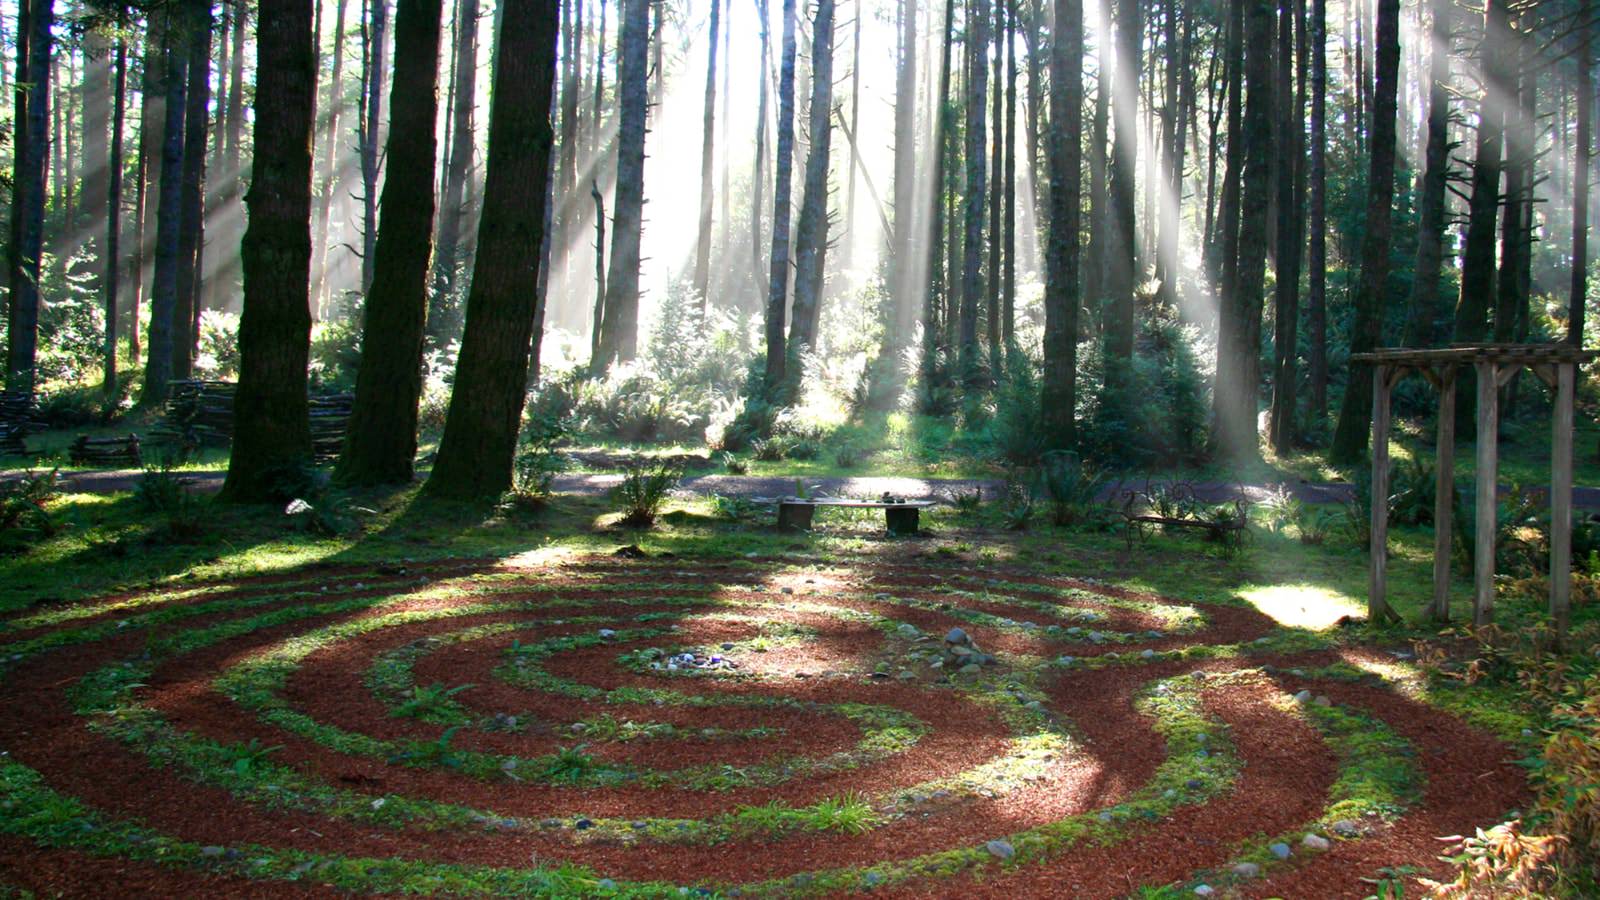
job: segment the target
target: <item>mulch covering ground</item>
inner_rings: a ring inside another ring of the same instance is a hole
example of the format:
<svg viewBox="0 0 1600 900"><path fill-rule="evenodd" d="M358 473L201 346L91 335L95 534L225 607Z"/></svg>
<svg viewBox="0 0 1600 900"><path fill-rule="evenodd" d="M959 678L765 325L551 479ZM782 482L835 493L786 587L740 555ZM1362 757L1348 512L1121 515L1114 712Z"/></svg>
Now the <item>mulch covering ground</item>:
<svg viewBox="0 0 1600 900"><path fill-rule="evenodd" d="M868 892L893 896L1124 897L1149 884L1251 897L1365 897L1383 866L1441 875L1438 838L1489 825L1527 797L1511 747L1416 698L1388 655L1288 633L1247 606L1193 604L1026 573L918 563L695 562L599 558L531 568L471 561L369 570L322 568L269 577L132 592L75 607L43 608L0 624L0 886L64 896L286 896L364 893L779 896ZM991 659L963 670L944 640L954 627ZM1382 803L1350 787L1376 778ZM1327 850L1301 845L1307 833L1330 838ZM1377 751L1354 738L1386 735Z"/></svg>

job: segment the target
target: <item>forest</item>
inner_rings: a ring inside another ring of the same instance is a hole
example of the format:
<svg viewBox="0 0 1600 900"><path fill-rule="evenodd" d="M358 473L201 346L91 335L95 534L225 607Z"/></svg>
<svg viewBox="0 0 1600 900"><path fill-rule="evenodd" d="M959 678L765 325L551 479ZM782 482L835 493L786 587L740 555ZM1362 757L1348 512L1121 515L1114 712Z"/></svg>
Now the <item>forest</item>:
<svg viewBox="0 0 1600 900"><path fill-rule="evenodd" d="M555 14L551 52L548 121L517 104L513 183L540 199L496 225L491 163L500 54L503 10L485 0L441 9L317 3L309 58L263 63L258 21L244 3L24 4L4 19L13 54L6 390L38 401L50 424L73 428L161 410L177 381L239 381L243 403L286 403L287 421L251 416L233 464L261 469L308 456L299 393L355 394L337 475L354 485L409 482L419 439L438 453L432 481L452 494L492 496L511 485L522 408L569 417L595 438L745 449L755 440L827 445L840 427L894 411L951 431L935 449L981 462L1026 463L1045 450L1072 450L1104 465L1150 469L1237 464L1323 452L1337 466L1364 459L1370 413L1369 372L1349 356L1376 348L1583 340L1593 102L1589 9L1581 3L1322 3L930 4L649 4L647 9L566 1ZM311 237L304 303L295 279L251 312L248 194L261 137L296 153L291 228ZM269 109L258 101L262 78L301 65ZM292 95L301 101L282 125L263 135L262 117ZM479 238L502 227L525 228L496 255ZM1542 405L1539 391L1518 391L1508 405Z"/></svg>
<svg viewBox="0 0 1600 900"><path fill-rule="evenodd" d="M342 893L578 896L985 896L1582 897L1600 894L1600 331L1592 255L1598 10L1578 0L0 0L0 208L6 219L0 448L0 897Z"/></svg>

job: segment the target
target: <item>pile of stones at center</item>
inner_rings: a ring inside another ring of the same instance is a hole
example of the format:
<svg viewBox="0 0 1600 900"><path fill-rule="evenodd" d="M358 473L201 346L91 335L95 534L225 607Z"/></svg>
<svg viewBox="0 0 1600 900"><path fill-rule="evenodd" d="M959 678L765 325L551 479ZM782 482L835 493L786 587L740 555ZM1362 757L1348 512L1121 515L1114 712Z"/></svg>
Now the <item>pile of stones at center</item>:
<svg viewBox="0 0 1600 900"><path fill-rule="evenodd" d="M967 674L976 673L984 666L994 665L996 661L994 656L983 652L963 629L955 627L948 632L944 640L942 658L945 667Z"/></svg>

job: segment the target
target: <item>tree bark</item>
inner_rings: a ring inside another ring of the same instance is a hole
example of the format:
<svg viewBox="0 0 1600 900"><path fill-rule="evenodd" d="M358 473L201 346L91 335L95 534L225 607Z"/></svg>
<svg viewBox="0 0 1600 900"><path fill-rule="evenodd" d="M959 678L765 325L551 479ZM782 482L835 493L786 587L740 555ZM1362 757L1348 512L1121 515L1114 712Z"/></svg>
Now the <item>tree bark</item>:
<svg viewBox="0 0 1600 900"><path fill-rule="evenodd" d="M135 229L131 278L133 293L128 321L130 357L135 360L141 359L140 310L147 296L146 286L153 279L154 219L155 204L150 202L150 195L157 193L165 116L165 95L162 89L164 57L153 16L144 29L140 89L140 119L135 197Z"/></svg>
<svg viewBox="0 0 1600 900"><path fill-rule="evenodd" d="M988 126L986 121L988 72L987 59L989 19L989 0L968 0L966 114L965 150L964 229L958 343L960 376L964 384L974 387L981 378L978 339L978 318L985 287L983 267L987 194L986 141Z"/></svg>
<svg viewBox="0 0 1600 900"><path fill-rule="evenodd" d="M992 137L990 141L988 253L985 305L988 367L991 381L998 375L1003 364L1000 339L1000 313L1003 258L1004 210L1004 143L1008 138L1004 128L1004 106L1003 43L1005 30L1004 1L994 3L993 31L990 39L995 51L990 94L992 102L990 114Z"/></svg>
<svg viewBox="0 0 1600 900"><path fill-rule="evenodd" d="M1075 422L1078 314L1083 302L1079 292L1079 234L1081 202L1081 169L1083 17L1081 0L1054 0L1056 26L1050 53L1050 120L1053 126L1049 129L1050 215L1046 261L1044 361L1042 403L1049 446L1062 451L1076 446Z"/></svg>
<svg viewBox="0 0 1600 900"><path fill-rule="evenodd" d="M1271 185L1275 80L1272 66L1274 17L1272 0L1241 0L1245 8L1244 74L1248 95L1242 126L1243 171L1234 286L1223 295L1218 344L1215 395L1215 448L1224 460L1250 463L1260 457L1256 419L1260 378L1259 353Z"/></svg>
<svg viewBox="0 0 1600 900"><path fill-rule="evenodd" d="M339 150L343 137L339 131L344 97L343 73L345 26L348 0L337 0L336 8L331 77L326 102L326 125L323 136L324 150L318 195L316 226L318 238L314 245L313 276L315 283L315 303L320 310L328 310L331 292L330 269L328 258L333 197L339 173Z"/></svg>
<svg viewBox="0 0 1600 900"><path fill-rule="evenodd" d="M181 335L175 332L175 320L179 312L182 207L188 58L182 42L187 31L175 12L161 27L164 59L163 72L165 102L160 185L156 218L155 263L150 306L150 321L141 405L153 408L166 401L175 367L174 358Z"/></svg>
<svg viewBox="0 0 1600 900"><path fill-rule="evenodd" d="M435 197L433 193L442 0L399 0L396 12L394 94L386 153L389 175L384 184L373 280L363 311L362 352L353 406L336 478L357 485L406 484L412 480L417 441L418 402L422 388L422 354Z"/></svg>
<svg viewBox="0 0 1600 900"><path fill-rule="evenodd" d="M112 82L114 78L112 54L110 42L102 28L90 27L83 36L82 43L85 59L83 81L80 88L82 115L81 147L83 180L80 208L89 210L91 223L99 224L101 215L109 206L109 182L108 135L110 130ZM106 259L105 248L92 227L87 229L89 252L99 261ZM84 288L97 293L103 293L102 269L91 269Z"/></svg>
<svg viewBox="0 0 1600 900"><path fill-rule="evenodd" d="M1592 134L1595 97L1592 68L1593 38L1594 25L1592 0L1582 0L1579 10L1584 22L1581 32L1576 89L1576 141L1572 195L1572 266L1568 316L1567 341L1579 347L1583 345L1584 320L1586 312L1590 178L1592 164Z"/></svg>
<svg viewBox="0 0 1600 900"><path fill-rule="evenodd" d="M27 0L25 15L20 16L14 126L15 131L11 244L8 256L10 289L7 316L7 389L33 396L35 380L41 263L52 64L52 29L54 13L52 0Z"/></svg>
<svg viewBox="0 0 1600 900"><path fill-rule="evenodd" d="M430 340L437 345L447 344L459 332L461 308L457 294L458 281L465 269L465 257L462 251L462 229L466 214L465 200L475 142L474 115L478 47L477 38L478 0L460 0L457 7L455 32L456 40L452 93L453 103L446 168L440 208L437 246L435 250L433 288L427 330Z"/></svg>
<svg viewBox="0 0 1600 900"><path fill-rule="evenodd" d="M1309 332L1308 364L1311 392L1310 420L1321 422L1326 414L1328 378L1326 335L1327 226L1326 127L1327 92L1326 31L1326 0L1313 0L1310 23L1312 56L1310 97L1311 101L1310 194L1307 313Z"/></svg>
<svg viewBox="0 0 1600 900"><path fill-rule="evenodd" d="M258 10L254 174L246 200L251 215L241 246L245 296L240 328L240 377L234 405L235 435L222 498L235 502L275 501L275 483L284 469L306 465L311 455L307 384L310 326L309 291L311 227L312 144L316 85L316 52L310 0L274 0Z"/></svg>
<svg viewBox="0 0 1600 900"><path fill-rule="evenodd" d="M118 397L117 353L119 276L123 267L120 244L123 154L123 132L125 123L127 55L126 37L119 34L116 40L113 80L112 126L105 205L107 213L105 254L102 261L104 274L102 283L106 334L103 381L103 392L108 399Z"/></svg>
<svg viewBox="0 0 1600 900"><path fill-rule="evenodd" d="M380 160L378 150L382 120L382 108L386 50L387 11L389 0L370 0L370 22L363 21L365 71L363 75L362 125L359 134L360 156L363 192L361 289L364 295L370 288L374 272L375 253L378 225L378 182L380 174Z"/></svg>
<svg viewBox="0 0 1600 900"><path fill-rule="evenodd" d="M465 500L493 499L510 486L517 436L527 389L529 358L537 309L539 254L529 251L542 245L554 136L550 115L555 77L558 11L556 0L505 0L489 119L489 142L477 258L472 275L457 377L438 458L425 490L432 496ZM643 5L644 0L630 0L629 6Z"/></svg>
<svg viewBox="0 0 1600 900"><path fill-rule="evenodd" d="M945 248L945 179L950 145L953 140L953 115L950 102L954 9L954 0L946 0L937 93L933 103L936 126L932 137L935 157L931 175L932 183L927 248L928 288L923 294L923 336L920 374L922 393L921 403L924 410L933 411L940 405L937 396L941 377L939 351L942 333L947 330L940 321L941 299L953 286L945 277L942 254Z"/></svg>
<svg viewBox="0 0 1600 900"><path fill-rule="evenodd" d="M715 109L718 41L720 22L720 6L718 0L711 0L709 27L708 65L704 93L702 122L701 175L697 241L694 274L694 285L703 311L708 303L713 218L714 184Z"/></svg>
<svg viewBox="0 0 1600 900"><path fill-rule="evenodd" d="M1372 100L1371 151L1366 226L1362 246L1362 267L1356 299L1351 344L1352 354L1370 351L1377 346L1381 332L1386 281L1388 276L1395 169L1400 0L1378 0L1375 49L1375 85ZM1330 457L1337 464L1353 464L1365 457L1372 415L1371 366L1352 362Z"/></svg>
<svg viewBox="0 0 1600 900"><path fill-rule="evenodd" d="M796 397L802 370L797 357L815 346L823 280L823 263L828 237L828 177L831 142L833 62L834 0L818 0L813 25L811 96L809 107L809 129L810 143L805 171L802 201L796 232L796 257L793 308L787 348L791 358L787 369Z"/></svg>
<svg viewBox="0 0 1600 900"><path fill-rule="evenodd" d="M1303 164L1303 110L1294 100L1294 0L1281 0L1278 35L1278 86L1280 139L1278 157L1274 363L1268 439L1277 455L1286 457L1293 449L1295 434L1296 392L1298 376L1299 287L1301 242L1300 218L1303 211L1299 193Z"/></svg>
<svg viewBox="0 0 1600 900"><path fill-rule="evenodd" d="M616 363L632 361L636 356L637 342L646 127L649 99L648 67L649 33L649 11L651 0L623 0L619 48L618 80L620 95L616 187L614 200L612 245L597 373Z"/></svg>
<svg viewBox="0 0 1600 900"><path fill-rule="evenodd" d="M785 339L789 269L789 248L793 157L794 149L796 26L795 0L783 0L783 29L779 86L779 104L776 142L777 146L776 177L767 303L765 315L765 386L769 397L777 397L785 380L786 362Z"/></svg>
<svg viewBox="0 0 1600 900"><path fill-rule="evenodd" d="M1014 9L1009 15L1006 33L1006 71L1005 132L1007 136L1003 158L1003 255L1004 261L1001 273L1001 342L1009 351L1014 339L1016 282L1016 164L1017 90L1018 70L1016 62L1016 13Z"/></svg>
<svg viewBox="0 0 1600 900"><path fill-rule="evenodd" d="M1118 60L1116 92L1113 99L1114 133L1111 155L1108 161L1109 241L1106 278L1107 303L1104 314L1105 352L1108 361L1131 361L1134 335L1134 293L1136 286L1137 234L1135 218L1139 120L1138 111L1139 83L1142 72L1142 24L1140 0L1118 0L1115 27ZM1108 380L1118 378L1107 365Z"/></svg>
<svg viewBox="0 0 1600 900"><path fill-rule="evenodd" d="M1450 175L1449 144L1449 89L1454 3L1450 0L1432 0L1431 9L1429 88L1425 166L1419 187L1419 231L1414 277L1403 341L1404 346L1421 348L1432 345L1440 297L1440 278L1442 267L1446 193Z"/></svg>
<svg viewBox="0 0 1600 900"><path fill-rule="evenodd" d="M915 323L918 309L915 293L919 287L915 275L917 268L912 256L917 248L914 209L916 202L916 161L915 157L917 5L913 0L900 0L900 55L896 78L894 133L894 232L892 240L891 287L895 311L886 340L886 352L894 354L908 345Z"/></svg>
<svg viewBox="0 0 1600 900"><path fill-rule="evenodd" d="M752 178L752 199L750 213L751 268L759 288L765 287L760 278L762 266L762 219L766 178L765 164L766 160L767 124L769 102L767 73L770 65L770 43L767 0L756 0L760 41L760 63L757 79L759 84L757 118Z"/></svg>
<svg viewBox="0 0 1600 900"><path fill-rule="evenodd" d="M1503 57L1509 34L1507 0L1488 0L1485 18L1485 38L1479 52L1486 90L1479 106L1479 119L1468 223L1463 252L1460 293L1454 323L1454 339L1458 342L1480 342L1487 338L1495 277L1495 225L1500 202L1501 158L1506 109L1515 102ZM1458 424L1467 416L1464 434L1470 435L1474 406L1470 393L1458 406Z"/></svg>
<svg viewBox="0 0 1600 900"><path fill-rule="evenodd" d="M209 120L212 13L210 0L191 0L187 5L187 86L185 100L181 205L180 209L177 290L172 326L173 340L172 375L175 380L190 379L197 342L204 241L205 209L205 163Z"/></svg>

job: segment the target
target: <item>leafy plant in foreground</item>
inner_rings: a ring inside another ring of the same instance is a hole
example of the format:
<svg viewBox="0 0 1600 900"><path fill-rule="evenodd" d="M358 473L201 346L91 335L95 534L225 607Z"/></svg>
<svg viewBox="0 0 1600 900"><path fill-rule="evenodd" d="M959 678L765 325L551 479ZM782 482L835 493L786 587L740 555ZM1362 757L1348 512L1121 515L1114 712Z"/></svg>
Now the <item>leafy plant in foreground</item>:
<svg viewBox="0 0 1600 900"><path fill-rule="evenodd" d="M652 526L671 492L678 484L683 474L682 466L667 461L652 468L636 465L629 467L622 481L612 492L612 501L622 514L621 524L629 527L646 528Z"/></svg>

